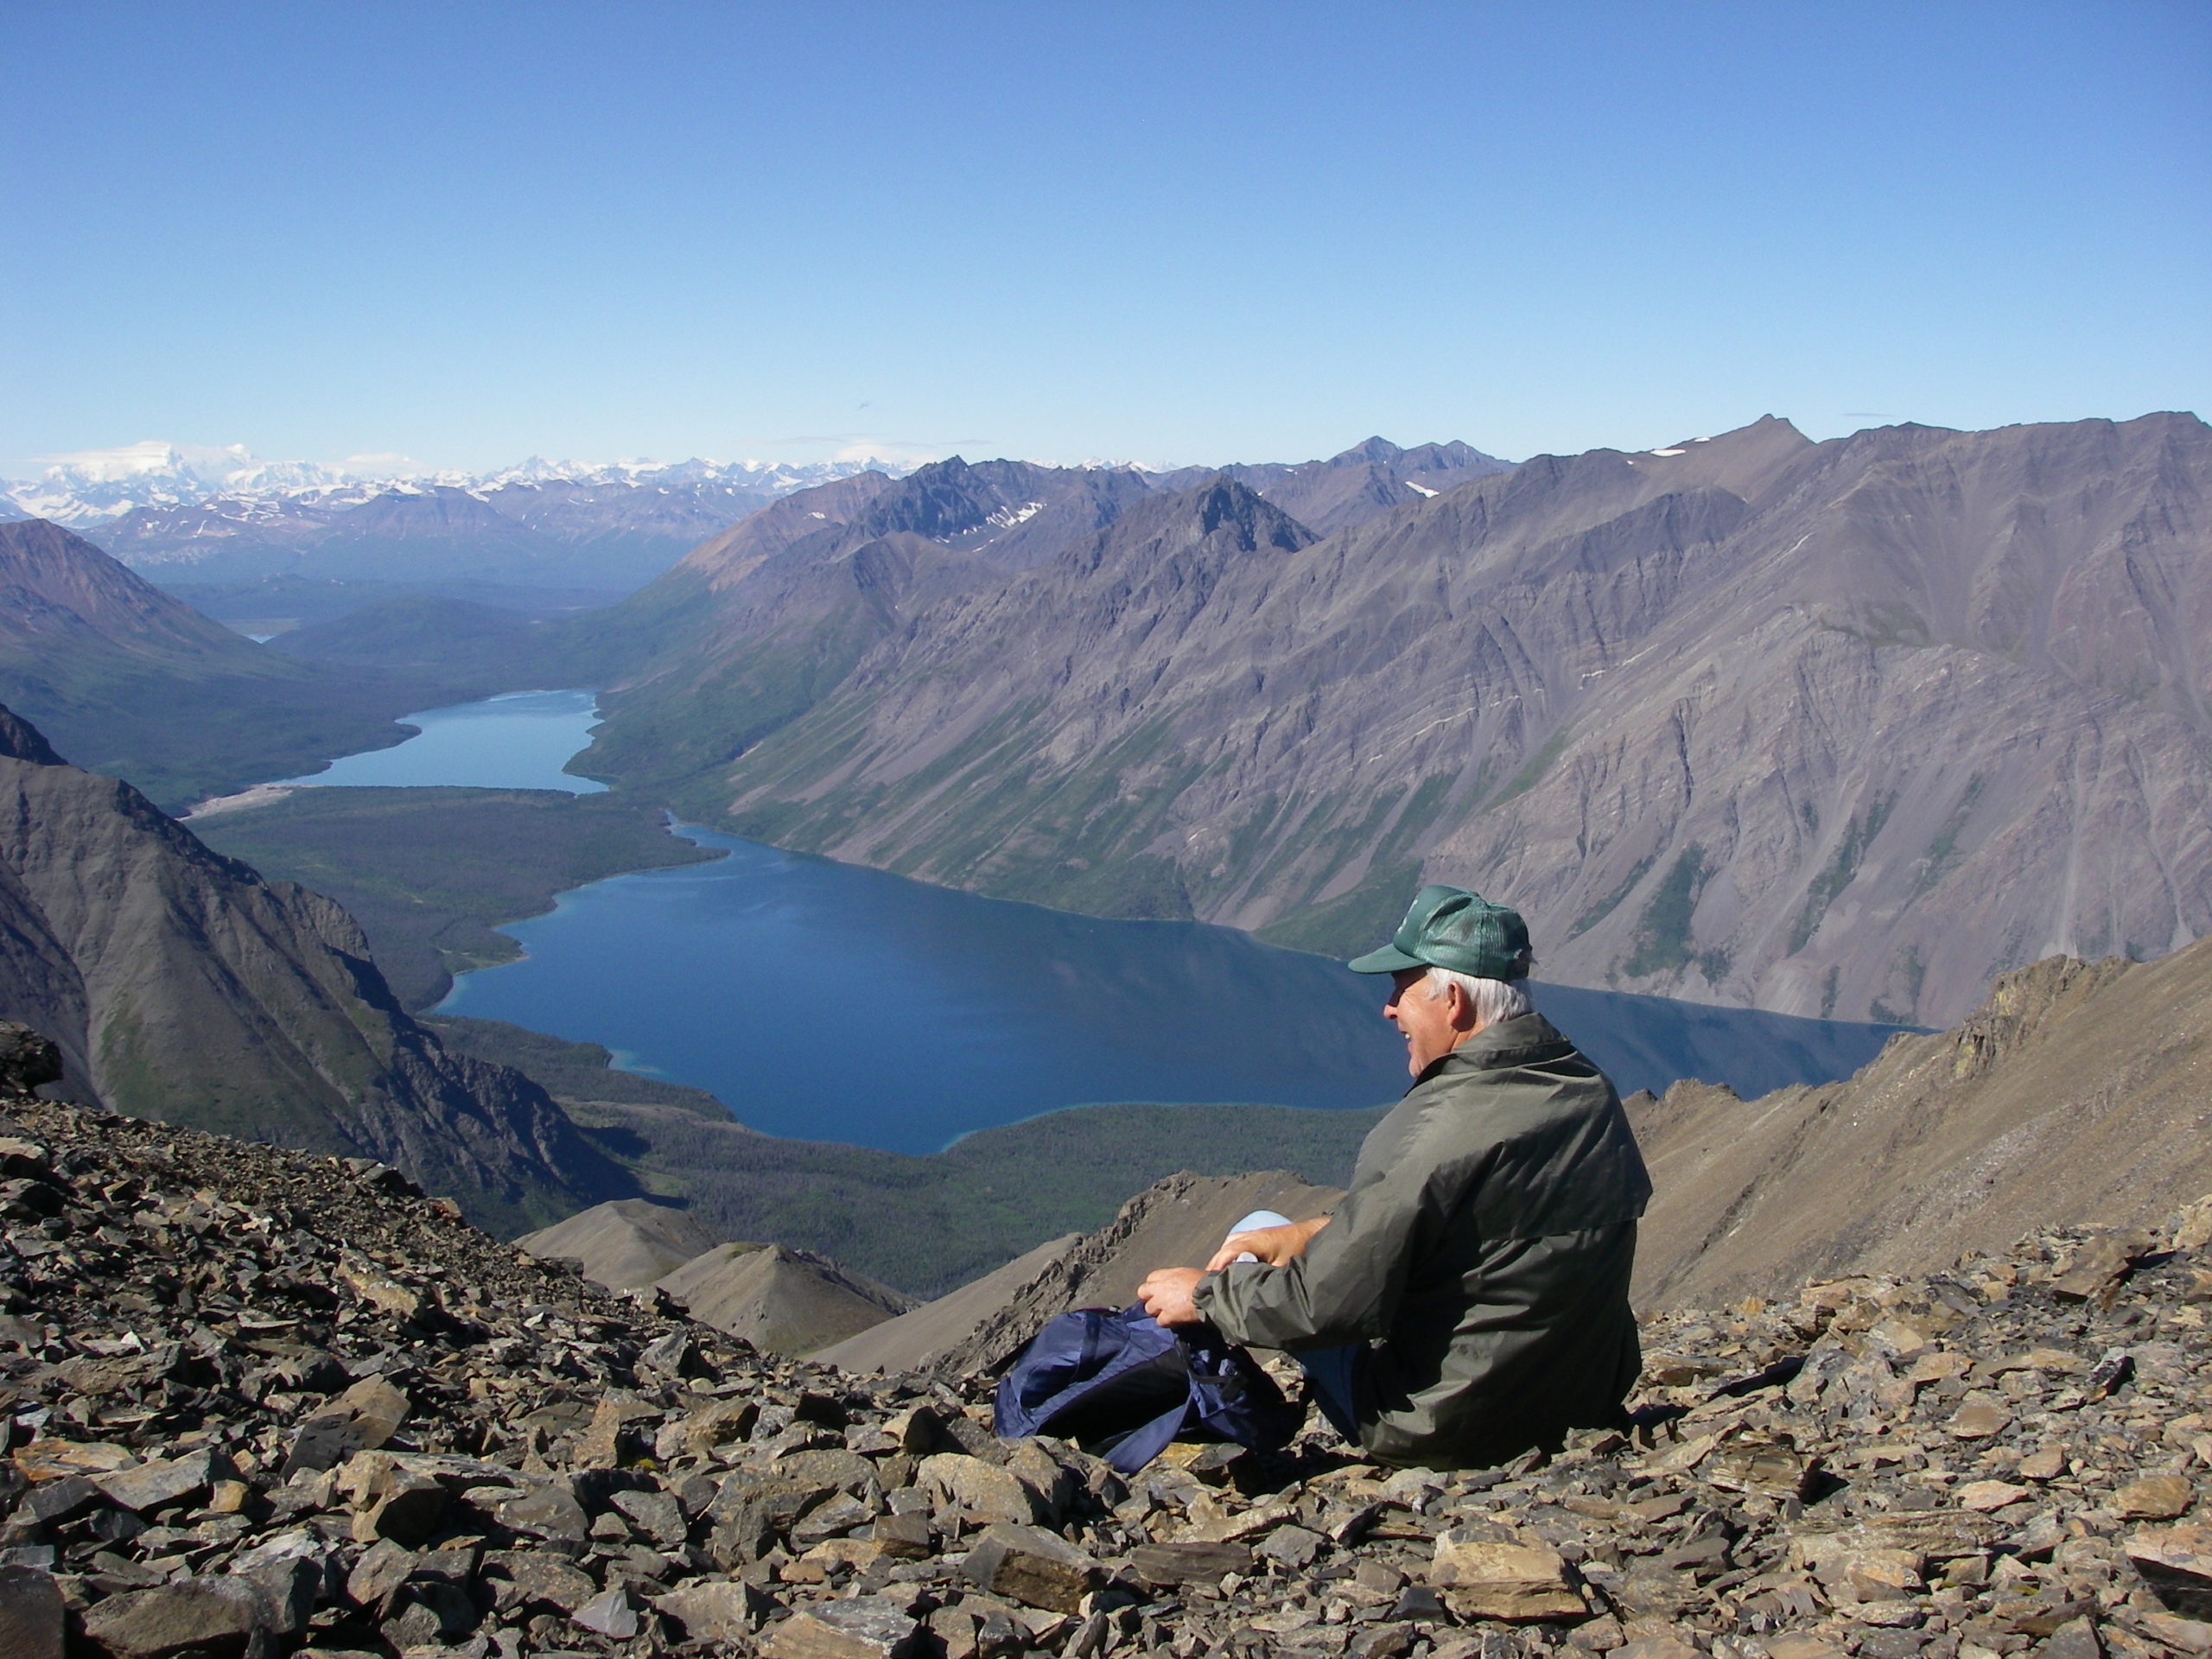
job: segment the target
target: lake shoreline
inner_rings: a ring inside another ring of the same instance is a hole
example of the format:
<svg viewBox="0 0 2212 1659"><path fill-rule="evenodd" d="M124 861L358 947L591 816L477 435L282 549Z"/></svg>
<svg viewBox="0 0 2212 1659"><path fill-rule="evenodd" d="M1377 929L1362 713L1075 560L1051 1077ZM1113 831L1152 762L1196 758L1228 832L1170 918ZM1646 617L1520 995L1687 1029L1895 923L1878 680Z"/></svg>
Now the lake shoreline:
<svg viewBox="0 0 2212 1659"><path fill-rule="evenodd" d="M1370 985L1328 958L1197 921L1113 920L980 896L716 831L673 804L567 773L597 717L594 691L509 693L410 717L422 734L369 757L404 779L446 766L444 783L346 784L346 760L307 783L283 779L205 824L210 841L266 870L328 893L356 913L402 1000L429 1017L493 1020L557 1043L597 1045L634 1063L627 1075L691 1090L758 1134L811 1142L822 1135L925 1156L982 1131L1072 1109L1150 1101L1198 1106L1262 1102L1326 1111L1366 1109L1397 1093L1402 1058ZM1878 1048L1888 1031L1568 987L1542 987L1539 997L1627 1090L1695 1074L1730 1083L1741 1092L1845 1075ZM861 981L879 982L894 1003L895 1039L839 1029L839 1008ZM524 729L551 735L507 787L459 781L487 748L510 762Z"/></svg>

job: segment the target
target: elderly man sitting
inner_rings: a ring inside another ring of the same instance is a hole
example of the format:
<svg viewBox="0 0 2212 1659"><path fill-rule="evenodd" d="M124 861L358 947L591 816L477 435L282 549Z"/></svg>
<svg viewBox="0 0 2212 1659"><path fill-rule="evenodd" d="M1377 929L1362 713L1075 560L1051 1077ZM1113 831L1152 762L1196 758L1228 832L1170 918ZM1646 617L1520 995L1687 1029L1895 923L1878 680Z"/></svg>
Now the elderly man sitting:
<svg viewBox="0 0 2212 1659"><path fill-rule="evenodd" d="M1393 990L1382 1012L1405 1037L1414 1084L1363 1144L1350 1190L1331 1214L1296 1222L1261 1215L1230 1236L1205 1269L1163 1268L1146 1279L1139 1297L1163 1326L1209 1321L1230 1340L1288 1350L1306 1366L1312 1392L1335 1427L1376 1459L1401 1465L1478 1468L1558 1443L1567 1429L1616 1421L1640 1363L1628 1293L1638 1220L1651 1187L1612 1084L1532 1007L1523 982L1532 961L1520 915L1459 887L1422 888L1389 945L1350 963L1356 972L1392 975Z"/></svg>

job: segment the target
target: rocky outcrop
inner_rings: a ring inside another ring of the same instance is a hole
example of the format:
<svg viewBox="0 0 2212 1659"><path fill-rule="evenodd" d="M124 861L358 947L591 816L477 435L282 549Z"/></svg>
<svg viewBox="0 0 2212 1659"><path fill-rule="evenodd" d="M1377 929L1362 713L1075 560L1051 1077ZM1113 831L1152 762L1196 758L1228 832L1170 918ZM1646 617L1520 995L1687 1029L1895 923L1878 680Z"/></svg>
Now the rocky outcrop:
<svg viewBox="0 0 2212 1659"><path fill-rule="evenodd" d="M1198 916L1330 950L1371 943L1422 879L1470 882L1525 909L1549 977L1812 1014L1937 1024L1972 1009L1993 975L2055 951L2157 957L2212 929L2212 682L2198 644L2212 628L2211 430L2190 415L1969 432L1892 427L1815 445L1778 419L1649 454L1541 457L1315 539L1232 480L1144 500L1007 575L970 560L951 589L927 574L956 556L882 544L873 567L841 533L683 591L694 635L607 702L607 763L639 775L680 748L699 803L713 792L741 831L950 884L1115 915Z"/></svg>
<svg viewBox="0 0 2212 1659"><path fill-rule="evenodd" d="M1749 1294L1776 1295L1811 1276L1927 1272L1971 1251L1998 1250L2027 1230L2054 1224L2146 1229L2212 1184L2212 944L2202 941L2153 964L2051 958L1998 980L1982 1008L1948 1033L1894 1038L1878 1059L1844 1083L1786 1089L1746 1103L1726 1090L1687 1082L1630 1112L1657 1188L1638 1249L1638 1306L1713 1305Z"/></svg>
<svg viewBox="0 0 2212 1659"><path fill-rule="evenodd" d="M1366 1659L1625 1658L2128 1659L2212 1649L2212 1446L2203 1284L2212 1278L2212 1202L2144 1236L2045 1232L1934 1277L1817 1283L1777 1302L1647 1322L1648 1375L1633 1429L1581 1433L1557 1456L1484 1471L1378 1470L1314 1427L1285 1455L1184 1443L1131 1480L1064 1442L999 1442L986 1428L988 1381L870 1377L761 1357L705 1326L665 1317L494 1243L383 1169L228 1141L166 1125L16 1100L0 1120L0 1387L16 1430L0 1476L0 1626L11 1656L540 1653L989 1657L1261 1653Z"/></svg>
<svg viewBox="0 0 2212 1659"><path fill-rule="evenodd" d="M516 1071L446 1052L392 997L352 918L327 899L214 854L128 785L65 765L26 723L10 715L0 732L0 1013L53 1033L75 1083L118 1110L191 1122L248 1138L379 1159L461 1203L487 1224L508 1227L634 1189L628 1178L589 1144L545 1092Z"/></svg>

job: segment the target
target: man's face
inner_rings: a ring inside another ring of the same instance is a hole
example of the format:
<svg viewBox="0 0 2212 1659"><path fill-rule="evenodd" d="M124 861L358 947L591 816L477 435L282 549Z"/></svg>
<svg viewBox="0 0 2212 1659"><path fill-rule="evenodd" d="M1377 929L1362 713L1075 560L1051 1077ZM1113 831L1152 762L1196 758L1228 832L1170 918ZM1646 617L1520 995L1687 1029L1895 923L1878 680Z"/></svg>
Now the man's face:
<svg viewBox="0 0 2212 1659"><path fill-rule="evenodd" d="M1383 1017L1394 1024L1408 1044L1409 1074L1418 1077L1429 1065L1456 1047L1466 1033L1453 1022L1452 1014L1454 1000L1451 995L1433 996L1426 982L1426 968L1402 969L1393 973L1393 993L1382 1009Z"/></svg>

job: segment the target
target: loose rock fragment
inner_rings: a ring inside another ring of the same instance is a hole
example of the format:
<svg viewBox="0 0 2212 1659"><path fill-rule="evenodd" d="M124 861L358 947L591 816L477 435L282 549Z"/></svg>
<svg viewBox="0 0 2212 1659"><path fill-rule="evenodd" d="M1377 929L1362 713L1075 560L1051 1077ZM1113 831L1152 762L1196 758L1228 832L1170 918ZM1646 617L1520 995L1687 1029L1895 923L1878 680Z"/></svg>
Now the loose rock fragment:
<svg viewBox="0 0 2212 1659"><path fill-rule="evenodd" d="M1589 1611L1568 1580L1567 1563L1556 1550L1546 1547L1496 1541L1480 1534L1449 1530L1437 1538L1429 1581L1444 1594L1445 1602L1459 1618L1522 1621L1578 1618Z"/></svg>
<svg viewBox="0 0 2212 1659"><path fill-rule="evenodd" d="M1249 1573L1254 1562L1251 1549L1241 1544L1171 1542L1144 1544L1131 1552L1132 1570L1146 1583L1162 1587L1193 1581L1217 1582L1226 1573Z"/></svg>
<svg viewBox="0 0 2212 1659"><path fill-rule="evenodd" d="M1042 1493L1012 1471L962 1453L938 1453L921 1459L918 1471L920 1480L944 1491L953 1502L982 1519L1026 1525L1049 1518L1049 1506Z"/></svg>
<svg viewBox="0 0 2212 1659"><path fill-rule="evenodd" d="M570 1616L577 1625L614 1640L626 1640L637 1634L641 1625L625 1591L620 1586L609 1589L580 1605Z"/></svg>
<svg viewBox="0 0 2212 1659"><path fill-rule="evenodd" d="M240 1654L256 1631L274 1631L277 1622L262 1598L251 1586L233 1580L188 1579L179 1582L111 1596L92 1607L85 1617L86 1638L119 1659L163 1659L196 1649L219 1654Z"/></svg>
<svg viewBox="0 0 2212 1659"><path fill-rule="evenodd" d="M767 1599L755 1586L740 1580L725 1580L686 1586L655 1599L655 1609L676 1621L691 1641L735 1644L743 1642L759 1624L768 1605Z"/></svg>
<svg viewBox="0 0 2212 1659"><path fill-rule="evenodd" d="M2125 1554L2143 1578L2172 1611L2196 1618L2212 1618L2212 1529L2195 1523L2163 1529L2138 1531L2126 1541Z"/></svg>
<svg viewBox="0 0 2212 1659"><path fill-rule="evenodd" d="M2166 1520L2184 1515L2193 1504L2194 1494L2190 1481L2183 1475L2163 1474L2146 1477L2122 1486L2115 1495L2113 1507L2119 1515L2132 1519Z"/></svg>
<svg viewBox="0 0 2212 1659"><path fill-rule="evenodd" d="M1055 1534L1035 1527L996 1523L986 1529L969 1551L964 1571L981 1588L1027 1605L1066 1613L1077 1611L1084 1596L1099 1585L1106 1576L1099 1562Z"/></svg>
<svg viewBox="0 0 2212 1659"><path fill-rule="evenodd" d="M773 1659L907 1659L921 1648L925 1627L899 1605L886 1599L871 1597L817 1604L795 1614L769 1633L762 1649Z"/></svg>

